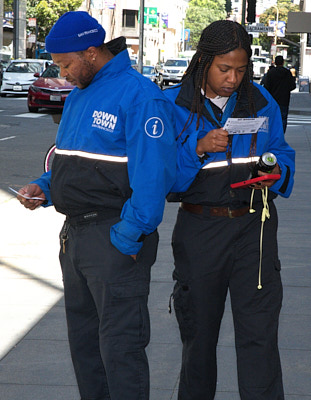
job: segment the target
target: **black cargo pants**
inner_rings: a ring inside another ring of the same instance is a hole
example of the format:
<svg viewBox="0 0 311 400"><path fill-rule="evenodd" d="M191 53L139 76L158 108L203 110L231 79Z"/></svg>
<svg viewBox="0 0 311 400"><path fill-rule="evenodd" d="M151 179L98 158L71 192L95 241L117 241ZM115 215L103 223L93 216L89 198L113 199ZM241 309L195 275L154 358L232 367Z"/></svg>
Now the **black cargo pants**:
<svg viewBox="0 0 311 400"><path fill-rule="evenodd" d="M175 268L173 276L177 281L174 288L174 305L183 345L182 364L178 400L213 400L215 395L217 378L216 348L227 292L229 288L234 323L239 391L242 400L284 400L280 362L278 348L278 323L282 300L282 288L277 246L277 214L274 204L270 203L270 218L264 223L262 274L262 289L258 291L259 248L261 208L257 212L232 219L225 217L198 215L179 209L177 221L174 229L172 243L175 262Z"/></svg>
<svg viewBox="0 0 311 400"><path fill-rule="evenodd" d="M68 239L61 245L60 258L64 283L65 305L71 354L80 394L82 400L149 400L149 373L148 362L145 350L150 338L150 324L147 304L150 280L150 269L156 258L158 235L156 231L145 238L142 249L138 254L136 263L130 256L120 253L110 242L110 227L118 221L118 217L112 219L78 224L70 223L68 230ZM60 236L66 228L66 222Z"/></svg>

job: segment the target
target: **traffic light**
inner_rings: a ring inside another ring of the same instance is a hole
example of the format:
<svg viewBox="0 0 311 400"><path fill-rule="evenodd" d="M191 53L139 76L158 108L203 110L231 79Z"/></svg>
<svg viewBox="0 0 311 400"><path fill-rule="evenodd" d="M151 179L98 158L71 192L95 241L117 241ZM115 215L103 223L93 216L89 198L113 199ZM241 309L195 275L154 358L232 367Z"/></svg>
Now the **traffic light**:
<svg viewBox="0 0 311 400"><path fill-rule="evenodd" d="M247 22L252 23L256 22L256 0L248 0L247 15Z"/></svg>

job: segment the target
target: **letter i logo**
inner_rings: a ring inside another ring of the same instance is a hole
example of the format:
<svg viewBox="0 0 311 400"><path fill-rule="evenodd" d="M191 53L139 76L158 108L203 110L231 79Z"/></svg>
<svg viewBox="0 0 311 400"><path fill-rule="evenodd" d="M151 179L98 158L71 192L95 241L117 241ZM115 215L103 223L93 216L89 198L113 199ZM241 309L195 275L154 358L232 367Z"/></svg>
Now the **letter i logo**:
<svg viewBox="0 0 311 400"><path fill-rule="evenodd" d="M148 119L145 124L145 131L148 136L152 138L158 138L162 136L164 132L164 125L161 119L157 117L153 117L149 119Z"/></svg>

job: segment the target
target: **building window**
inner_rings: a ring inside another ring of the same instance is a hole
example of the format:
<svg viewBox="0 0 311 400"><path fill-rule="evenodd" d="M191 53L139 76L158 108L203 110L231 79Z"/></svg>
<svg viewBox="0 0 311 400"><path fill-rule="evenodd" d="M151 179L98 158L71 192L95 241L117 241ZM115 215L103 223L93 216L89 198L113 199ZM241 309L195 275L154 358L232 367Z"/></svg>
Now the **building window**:
<svg viewBox="0 0 311 400"><path fill-rule="evenodd" d="M124 8L123 13L122 27L132 28L136 28L137 26L138 15L138 11L136 10L129 10L125 9Z"/></svg>

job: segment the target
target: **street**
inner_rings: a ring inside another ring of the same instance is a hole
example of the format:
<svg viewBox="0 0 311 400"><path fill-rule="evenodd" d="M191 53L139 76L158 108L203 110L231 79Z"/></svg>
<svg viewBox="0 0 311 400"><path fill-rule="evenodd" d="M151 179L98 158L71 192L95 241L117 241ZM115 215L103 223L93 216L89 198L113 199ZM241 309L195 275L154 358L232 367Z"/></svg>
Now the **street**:
<svg viewBox="0 0 311 400"><path fill-rule="evenodd" d="M27 100L26 96L20 97L8 96L4 98L0 98L0 190L7 191L9 186L15 188L19 188L30 181L41 175L43 171L43 162L45 153L53 142L54 143L57 130L57 124L53 123L52 111L40 109L38 113L28 113Z"/></svg>

